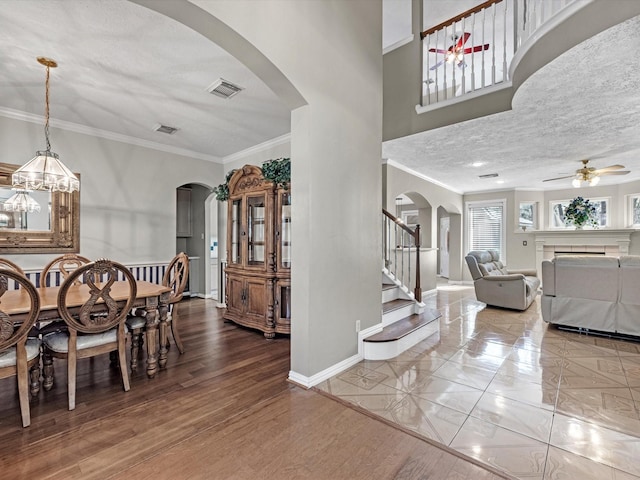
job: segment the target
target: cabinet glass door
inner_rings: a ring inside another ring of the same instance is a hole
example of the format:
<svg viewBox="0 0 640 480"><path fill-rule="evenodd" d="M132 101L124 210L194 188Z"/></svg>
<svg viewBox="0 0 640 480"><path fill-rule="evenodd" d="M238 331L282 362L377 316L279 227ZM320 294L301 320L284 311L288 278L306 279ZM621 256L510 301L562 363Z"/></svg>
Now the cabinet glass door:
<svg viewBox="0 0 640 480"><path fill-rule="evenodd" d="M291 194L288 192L283 192L280 199L281 209L280 243L281 265L284 268L291 268L291 263L290 251L291 247Z"/></svg>
<svg viewBox="0 0 640 480"><path fill-rule="evenodd" d="M248 265L259 265L264 264L265 260L265 195L252 197L247 197L248 252Z"/></svg>
<svg viewBox="0 0 640 480"><path fill-rule="evenodd" d="M230 239L231 241L230 250L231 254L230 263L241 263L242 259L241 254L241 212L242 200L238 199L232 202L231 211L231 235Z"/></svg>

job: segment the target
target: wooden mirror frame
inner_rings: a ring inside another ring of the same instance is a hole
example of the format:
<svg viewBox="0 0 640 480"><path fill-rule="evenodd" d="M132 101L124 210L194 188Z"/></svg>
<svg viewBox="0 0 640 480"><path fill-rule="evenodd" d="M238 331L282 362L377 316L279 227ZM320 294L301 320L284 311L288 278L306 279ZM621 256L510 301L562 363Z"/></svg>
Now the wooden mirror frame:
<svg viewBox="0 0 640 480"><path fill-rule="evenodd" d="M0 229L0 254L60 253L78 253L80 240L80 213L79 191L73 193L51 192L51 231L39 231ZM0 187L11 188L12 184L11 174L20 166L0 162Z"/></svg>

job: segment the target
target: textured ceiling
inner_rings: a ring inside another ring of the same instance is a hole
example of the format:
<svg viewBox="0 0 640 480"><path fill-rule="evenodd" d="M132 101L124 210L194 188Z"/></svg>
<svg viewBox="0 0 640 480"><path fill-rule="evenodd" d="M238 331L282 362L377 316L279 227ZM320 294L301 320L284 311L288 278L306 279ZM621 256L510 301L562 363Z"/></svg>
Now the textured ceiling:
<svg viewBox="0 0 640 480"><path fill-rule="evenodd" d="M602 177L601 186L640 179L640 59L640 16L593 37L560 56L537 72L522 85L513 98L513 110L383 143L383 156L461 192L473 192L506 188L529 188L550 189L571 188L571 179L542 183L543 179L569 175L581 166L580 159L592 159L590 165L599 168L613 164L621 164L631 171L630 175ZM499 178L479 179L477 175L499 173ZM473 162L482 162L482 167L471 167Z"/></svg>
<svg viewBox="0 0 640 480"><path fill-rule="evenodd" d="M44 92L45 68L35 61L37 56L45 56L57 60L59 67L51 71L51 117L53 126L60 120L182 149L213 160L245 149L288 133L290 129L290 112L269 88L239 62L196 32L164 16L124 0L2 0L0 6L0 107L41 116L44 112ZM219 76L246 89L231 99L218 98L205 90ZM178 132L170 136L153 131L153 127L160 123L178 128ZM55 136L51 137L55 152Z"/></svg>
<svg viewBox="0 0 640 480"><path fill-rule="evenodd" d="M53 127L62 122L88 127L214 160L287 134L290 130L290 114L283 104L255 75L221 49L188 28L143 7L124 0L0 0L0 114L12 113L42 116L44 107L44 68L35 61L37 56L50 56L60 63L51 76L51 115ZM582 158L591 158L596 168L620 162L633 172L625 177L603 177L602 185L640 178L640 19L636 18L601 34L567 52L526 81L513 99L514 110L384 143L383 155L459 191L468 192L506 188L566 188L571 180L543 183L542 179L574 173ZM206 88L220 76L246 89L232 99L224 100L207 93ZM459 0L427 0L424 13L438 19L456 14L461 4ZM154 125L162 123L180 129L171 136L153 131ZM504 184L478 179L477 175L497 172ZM481 168L470 167L472 162L485 162ZM55 152L55 134L51 139Z"/></svg>

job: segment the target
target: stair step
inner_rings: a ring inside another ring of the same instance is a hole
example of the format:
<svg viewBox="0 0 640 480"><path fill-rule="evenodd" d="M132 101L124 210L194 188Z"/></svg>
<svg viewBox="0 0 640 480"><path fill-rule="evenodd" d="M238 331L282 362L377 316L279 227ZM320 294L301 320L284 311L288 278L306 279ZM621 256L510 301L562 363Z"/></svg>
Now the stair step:
<svg viewBox="0 0 640 480"><path fill-rule="evenodd" d="M390 290L397 288L397 285L395 284L389 284L383 283L382 285L382 289L383 291Z"/></svg>
<svg viewBox="0 0 640 480"><path fill-rule="evenodd" d="M383 314L391 312L399 309L404 307L408 305L412 305L415 303L413 300L401 299L395 299L388 302L382 303L382 312Z"/></svg>
<svg viewBox="0 0 640 480"><path fill-rule="evenodd" d="M386 327L380 332L364 339L365 342L391 342L396 341L422 327L436 320L441 317L441 313L434 309L426 309L422 314L414 314L397 321Z"/></svg>

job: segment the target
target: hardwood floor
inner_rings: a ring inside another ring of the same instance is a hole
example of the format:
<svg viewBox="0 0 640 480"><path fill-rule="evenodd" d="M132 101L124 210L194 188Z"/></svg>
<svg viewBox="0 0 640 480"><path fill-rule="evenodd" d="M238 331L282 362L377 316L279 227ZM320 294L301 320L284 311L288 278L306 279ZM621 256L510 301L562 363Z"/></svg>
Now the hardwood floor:
<svg viewBox="0 0 640 480"><path fill-rule="evenodd" d="M289 339L282 337L269 341L260 333L223 322L213 300L192 299L180 303L181 326L186 353L182 355L172 346L167 367L153 379L148 379L143 368L132 374L130 392L122 391L119 372L108 365L108 355L78 362L77 406L74 411L67 411L66 361L55 360L56 384L50 392L42 392L31 404L32 425L25 429L21 427L15 378L0 380L0 476L3 480L27 478L32 479L294 479L489 479L510 478L499 475L313 391L307 391L286 381L289 368Z"/></svg>

